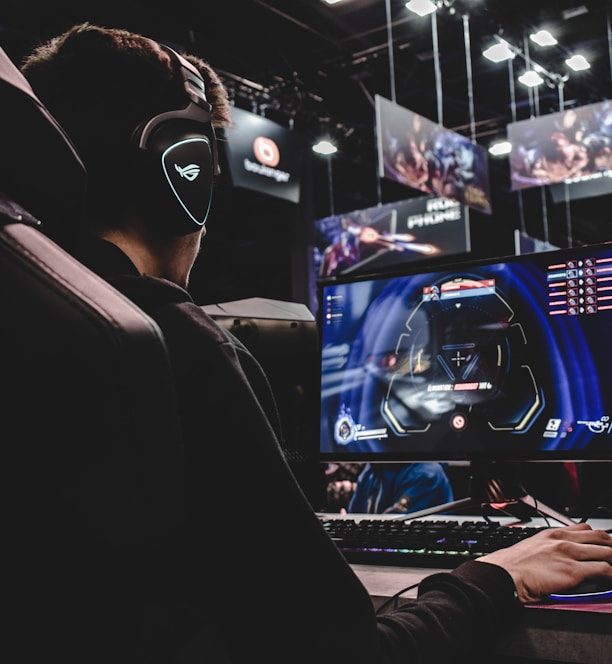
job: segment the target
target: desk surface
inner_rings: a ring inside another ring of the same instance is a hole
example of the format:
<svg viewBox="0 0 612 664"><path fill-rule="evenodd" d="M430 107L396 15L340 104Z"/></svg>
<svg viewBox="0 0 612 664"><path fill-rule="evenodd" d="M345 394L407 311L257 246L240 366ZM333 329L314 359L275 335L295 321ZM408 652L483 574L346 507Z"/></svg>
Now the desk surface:
<svg viewBox="0 0 612 664"><path fill-rule="evenodd" d="M495 658L496 664L509 664L513 662L560 662L576 664L612 664L612 602L598 603L563 603L541 603L527 606L520 623L501 639ZM402 589L415 584L414 588L408 590L397 599L398 605L416 596L418 583L426 576L438 571L449 571L429 568L378 566L353 564L353 568L372 598L373 603L376 609ZM590 521L594 528L612 529L612 520L595 519ZM538 525L538 519L533 519L529 525ZM473 519L478 517L466 516L462 519ZM440 518L439 515L424 518ZM348 518L360 516L350 514ZM368 518L373 515L360 515ZM508 522L516 522L510 518Z"/></svg>

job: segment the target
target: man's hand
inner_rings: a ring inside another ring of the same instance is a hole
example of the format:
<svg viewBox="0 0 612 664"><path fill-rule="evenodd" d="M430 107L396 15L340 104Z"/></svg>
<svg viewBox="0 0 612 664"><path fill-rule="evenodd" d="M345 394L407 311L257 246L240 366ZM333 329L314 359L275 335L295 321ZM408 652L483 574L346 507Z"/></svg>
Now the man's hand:
<svg viewBox="0 0 612 664"><path fill-rule="evenodd" d="M552 593L565 591L586 580L603 577L608 579L612 589L612 536L603 530L594 530L586 522L542 531L510 547L499 550L481 557L476 560L498 565L507 570L514 580L519 600L523 603L539 601Z"/></svg>

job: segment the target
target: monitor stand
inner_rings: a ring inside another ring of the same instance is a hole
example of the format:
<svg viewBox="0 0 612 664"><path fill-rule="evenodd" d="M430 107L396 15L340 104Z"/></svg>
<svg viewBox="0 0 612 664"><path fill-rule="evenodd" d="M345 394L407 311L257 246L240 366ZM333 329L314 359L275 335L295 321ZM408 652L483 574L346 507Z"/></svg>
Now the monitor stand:
<svg viewBox="0 0 612 664"><path fill-rule="evenodd" d="M481 513L484 508L488 507L515 518L522 522L526 522L535 517L554 520L564 525L570 525L576 522L569 517L540 501L526 490L518 477L516 470L516 465L509 462L470 462L470 497L438 505L430 508L407 514L404 518L409 519L435 514L472 510Z"/></svg>

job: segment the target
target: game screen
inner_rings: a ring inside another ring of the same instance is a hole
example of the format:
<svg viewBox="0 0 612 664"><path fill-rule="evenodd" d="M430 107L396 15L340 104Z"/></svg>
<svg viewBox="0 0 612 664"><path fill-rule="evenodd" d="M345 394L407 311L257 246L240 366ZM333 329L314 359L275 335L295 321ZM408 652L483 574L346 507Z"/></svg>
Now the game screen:
<svg viewBox="0 0 612 664"><path fill-rule="evenodd" d="M492 261L478 261L424 272L323 284L320 291L321 357L321 397L320 452L322 460L600 460L612 458L612 242L601 245L521 255Z"/></svg>

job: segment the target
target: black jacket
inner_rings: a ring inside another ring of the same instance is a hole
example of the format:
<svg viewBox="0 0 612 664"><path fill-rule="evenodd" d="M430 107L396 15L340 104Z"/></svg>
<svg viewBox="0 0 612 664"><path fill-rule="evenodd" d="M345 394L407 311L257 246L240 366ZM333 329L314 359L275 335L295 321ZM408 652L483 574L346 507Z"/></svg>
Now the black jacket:
<svg viewBox="0 0 612 664"><path fill-rule="evenodd" d="M189 470L190 517L186 528L178 532L159 577L171 576L165 587L176 602L195 606L214 621L235 664L259 661L274 664L348 662L352 664L444 662L477 657L478 647L484 650L519 611L511 577L499 567L479 562L466 562L452 573L434 574L420 584L420 599L386 615L376 616L369 595L324 530L294 478L279 446L279 420L269 384L260 366L244 345L203 311L183 288L162 279L139 276L134 265L115 245L98 241L79 257L156 320L165 337L175 373L184 427L185 454Z"/></svg>

